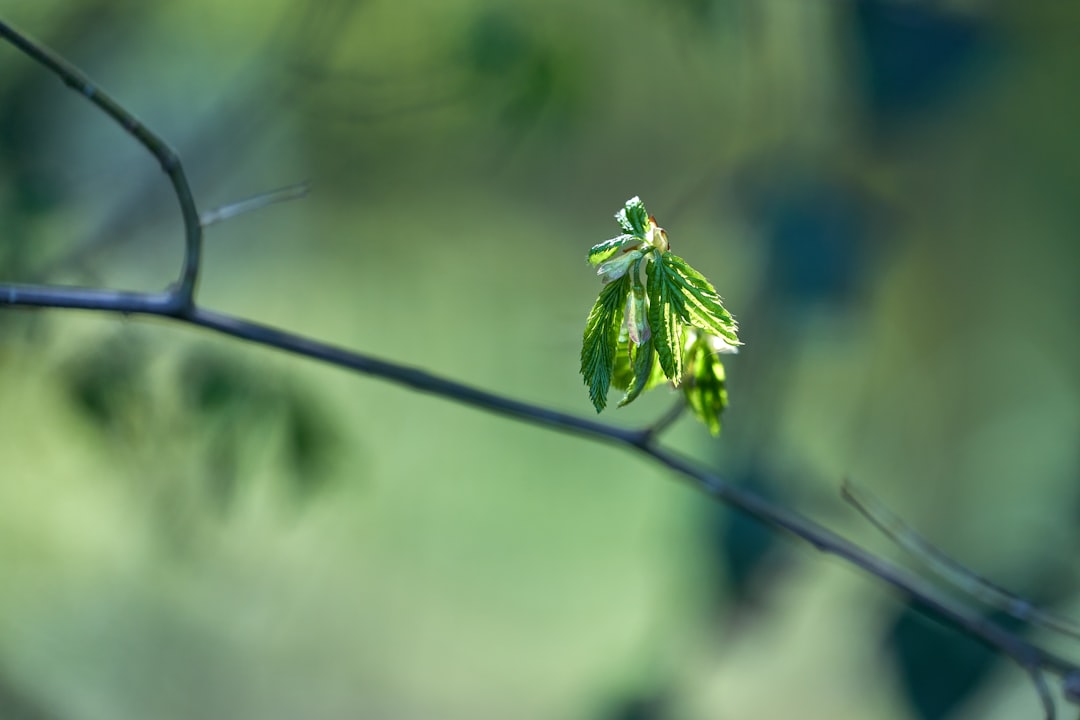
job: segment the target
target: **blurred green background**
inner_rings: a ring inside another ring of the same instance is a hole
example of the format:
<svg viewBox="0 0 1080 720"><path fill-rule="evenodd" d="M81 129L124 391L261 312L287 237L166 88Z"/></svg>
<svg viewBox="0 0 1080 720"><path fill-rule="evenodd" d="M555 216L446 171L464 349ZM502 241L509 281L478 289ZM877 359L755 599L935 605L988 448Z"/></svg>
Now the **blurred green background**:
<svg viewBox="0 0 1080 720"><path fill-rule="evenodd" d="M599 285L583 260L587 247L616 233L612 213L638 193L683 255L712 279L741 323L746 348L727 365L731 403L720 442L686 419L669 439L728 478L811 515L891 557L899 555L839 500L843 476L873 490L934 542L982 574L1062 612L1078 615L1080 352L1076 324L1080 184L1079 4L977 0L412 0L180 0L0 0L0 16L70 58L181 152L202 210L293 182L310 181L311 195L209 228L201 303L569 412L593 413L576 369L582 326ZM67 720L218 718L522 718L579 720L1036 718L1038 704L1022 672L917 616L880 584L717 506L667 474L617 450L493 417L355 375L161 322L69 313L3 310L0 330L0 718ZM174 277L181 255L181 223L165 177L127 135L8 45L0 46L0 279L159 289ZM634 426L661 415L672 401L661 389L605 419Z"/></svg>

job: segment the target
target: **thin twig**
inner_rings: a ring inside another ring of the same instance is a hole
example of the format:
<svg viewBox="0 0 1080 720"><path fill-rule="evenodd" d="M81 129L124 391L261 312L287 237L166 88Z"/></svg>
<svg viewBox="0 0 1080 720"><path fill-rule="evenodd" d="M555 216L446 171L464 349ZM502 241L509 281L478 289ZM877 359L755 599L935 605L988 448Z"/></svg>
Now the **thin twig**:
<svg viewBox="0 0 1080 720"><path fill-rule="evenodd" d="M305 197L310 189L308 183L304 182L263 193L201 213L200 222L203 228L235 217L242 214L258 210L271 205Z"/></svg>
<svg viewBox="0 0 1080 720"><path fill-rule="evenodd" d="M765 523L796 536L821 551L835 555L897 589L914 604L1009 657L1030 674L1050 718L1053 711L1043 672L1067 676L1071 684L1080 674L1079 666L1027 641L951 600L937 589L813 521L726 481L653 442L653 432L631 431L485 391L417 369L382 360L279 329L198 307L193 296L201 258L201 223L177 154L89 81L78 70L0 21L0 35L85 95L156 156L176 189L187 230L185 261L178 283L163 293L131 293L99 289L0 284L0 305L81 309L113 313L158 316L341 367L521 421L578 436L632 448L689 480L697 489Z"/></svg>
<svg viewBox="0 0 1080 720"><path fill-rule="evenodd" d="M569 432L632 446L638 442L638 433L499 395L417 369L386 361L265 325L198 307L187 309L177 307L171 293L142 293L66 287L0 284L0 305L91 310L122 314L166 317L223 334L383 379L420 391L444 397L494 413Z"/></svg>
<svg viewBox="0 0 1080 720"><path fill-rule="evenodd" d="M192 306L200 268L202 239L202 227L199 221L199 213L178 153L174 149L87 77L84 73L67 61L0 20L0 35L32 59L51 71L67 85L85 97L112 119L141 144L156 158L172 184L179 203L185 229L185 253L179 280L174 289L177 305Z"/></svg>
<svg viewBox="0 0 1080 720"><path fill-rule="evenodd" d="M680 393L679 397L669 410L668 410L653 423L639 431L640 435L640 442L646 444L655 442L658 437L675 423L683 414L686 408L686 404L685 397Z"/></svg>
<svg viewBox="0 0 1080 720"><path fill-rule="evenodd" d="M989 606L1005 612L1018 620L1029 622L1080 640L1080 627L1069 620L1036 607L1033 603L996 585L968 569L925 539L868 492L858 488L845 478L841 491L842 497L885 535L920 561L928 570L968 595Z"/></svg>
<svg viewBox="0 0 1080 720"><path fill-rule="evenodd" d="M890 562L878 557L847 539L813 521L707 472L665 449L656 447L639 447L640 451L682 475L692 479L701 490L768 524L793 534L823 552L834 555L863 570L892 586L924 610L1012 658L1023 668L1036 667L1058 675L1080 670L1076 664L1031 643L982 616L958 605L946 595Z"/></svg>
<svg viewBox="0 0 1080 720"><path fill-rule="evenodd" d="M181 319L196 326L255 343L314 359L364 374L377 377L423 392L443 397L490 412L553 429L621 444L634 444L637 435L631 431L499 395L418 369L379 359L265 325L196 307L191 314Z"/></svg>
<svg viewBox="0 0 1080 720"><path fill-rule="evenodd" d="M0 305L97 310L126 314L136 314L174 316L179 312L172 292L148 293L120 291L92 288L41 286L37 285L0 284Z"/></svg>
<svg viewBox="0 0 1080 720"><path fill-rule="evenodd" d="M1039 697L1043 707L1046 720L1056 720L1056 709L1052 694L1046 680L1045 675L1038 666L1032 666L1024 669L1026 669Z"/></svg>
<svg viewBox="0 0 1080 720"><path fill-rule="evenodd" d="M1080 703L1080 669L1068 672L1065 676L1064 685L1066 698L1073 703Z"/></svg>

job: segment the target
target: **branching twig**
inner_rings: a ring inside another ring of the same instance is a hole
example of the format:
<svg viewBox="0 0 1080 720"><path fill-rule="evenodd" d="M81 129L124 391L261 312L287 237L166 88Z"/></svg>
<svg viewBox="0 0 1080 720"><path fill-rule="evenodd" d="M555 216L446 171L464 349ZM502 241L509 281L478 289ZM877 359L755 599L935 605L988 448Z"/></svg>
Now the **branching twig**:
<svg viewBox="0 0 1080 720"><path fill-rule="evenodd" d="M43 46L33 41L4 22L0 20L0 35L28 56L52 72L66 84L87 98L148 150L158 161L171 182L179 202L185 228L185 253L180 278L172 290L172 300L179 308L193 305L201 258L202 228L193 195L179 156L169 145L95 84L76 67Z"/></svg>
<svg viewBox="0 0 1080 720"><path fill-rule="evenodd" d="M983 578L950 557L917 533L883 504L867 492L855 487L849 480L845 480L842 487L842 497L891 540L914 556L936 575L982 603L1002 611L1021 621L1029 622L1080 640L1080 628L1069 620L1038 608L1030 601L1006 590Z"/></svg>
<svg viewBox="0 0 1080 720"><path fill-rule="evenodd" d="M960 605L917 577L872 554L816 522L725 481L705 469L658 445L654 439L676 416L673 411L645 431L633 431L498 395L417 369L382 360L262 324L201 308L194 301L201 256L202 224L178 156L172 149L70 64L0 21L0 35L89 99L139 141L158 159L177 193L186 229L185 262L177 283L162 293L120 292L100 289L0 284L0 305L82 309L113 313L158 316L331 364L535 425L633 449L684 477L701 491L769 525L792 534L821 551L834 555L897 589L915 605L1016 661L1032 678L1049 718L1053 718L1053 704L1043 674L1051 673L1068 677L1070 697L1075 698L1080 666L1031 643ZM272 194L230 206L232 214L249 202L261 207Z"/></svg>
<svg viewBox="0 0 1080 720"><path fill-rule="evenodd" d="M681 393L671 408L650 425L639 431L638 443L646 445L656 442L657 438L669 428L684 414L687 404Z"/></svg>
<svg viewBox="0 0 1080 720"><path fill-rule="evenodd" d="M1056 709L1052 694L1046 679L1045 675L1037 665L1025 668L1035 688L1043 707L1046 720L1056 720Z"/></svg>
<svg viewBox="0 0 1080 720"><path fill-rule="evenodd" d="M258 210L273 204L284 202L305 197L309 190L309 185L305 182L260 194L204 212L200 217L200 223L204 228L210 225L228 220L242 214Z"/></svg>
<svg viewBox="0 0 1080 720"><path fill-rule="evenodd" d="M1065 675L1064 683L1066 696L1071 702L1080 703L1080 670L1072 670Z"/></svg>

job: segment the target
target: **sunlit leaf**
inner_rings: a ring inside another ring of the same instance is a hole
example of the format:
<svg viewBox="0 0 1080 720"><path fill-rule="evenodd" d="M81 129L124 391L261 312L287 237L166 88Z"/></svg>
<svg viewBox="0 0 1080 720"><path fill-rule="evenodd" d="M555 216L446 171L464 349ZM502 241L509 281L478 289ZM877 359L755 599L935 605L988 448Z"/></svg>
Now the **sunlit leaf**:
<svg viewBox="0 0 1080 720"><path fill-rule="evenodd" d="M682 388L689 406L696 417L700 419L714 436L719 435L721 427L720 416L728 403L725 370L710 342L710 337L700 333L688 350L686 361L686 376Z"/></svg>
<svg viewBox="0 0 1080 720"><path fill-rule="evenodd" d="M615 218L624 231L639 238L643 238L648 228L648 222L649 216L640 198L635 196L626 202L625 206L616 213Z"/></svg>
<svg viewBox="0 0 1080 720"><path fill-rule="evenodd" d="M624 234L592 247L589 259L606 285L588 318L582 352L582 373L593 403L599 413L607 404L606 395L612 386L626 393L619 403L620 407L633 402L642 392L668 381L681 388L692 411L714 435L720 433L720 416L727 404L725 374L720 355L739 351L738 327L711 283L683 259L668 252L669 244L666 233L647 212L639 198L633 197L615 216Z"/></svg>
<svg viewBox="0 0 1080 720"><path fill-rule="evenodd" d="M664 253L659 260L669 272L665 276L670 277L673 284L678 286L678 291L684 301L678 305L680 314L685 322L706 332L724 337L731 345L739 345L736 322L723 306L722 301L714 288L705 277L691 267L681 258L670 253Z"/></svg>
<svg viewBox="0 0 1080 720"><path fill-rule="evenodd" d="M630 290L629 276L625 276L605 286L601 292L587 320L581 355L581 374L589 390L590 398L598 413L607 405L607 396L613 374L625 299Z"/></svg>
<svg viewBox="0 0 1080 720"><path fill-rule="evenodd" d="M589 263L593 265L597 265L609 259L622 249L636 243L641 243L640 239L636 238L632 235L628 234L623 234L605 241L593 246L590 250L588 256Z"/></svg>
<svg viewBox="0 0 1080 720"><path fill-rule="evenodd" d="M649 304L648 316L652 334L652 340L661 366L667 378L678 387L682 379L683 365L682 326L684 301L678 285L668 267L663 262L655 261L647 266L647 293Z"/></svg>
<svg viewBox="0 0 1080 720"><path fill-rule="evenodd" d="M624 321L629 339L636 345L640 345L650 338L651 330L648 323L647 310L648 304L645 286L641 278L640 268L641 260L639 259L630 270L631 286L631 292L628 294Z"/></svg>
<svg viewBox="0 0 1080 720"><path fill-rule="evenodd" d="M638 397L642 392L666 381L664 374L657 361L651 338L639 345L631 345L629 350L633 379L627 388L627 392L618 404L619 408L627 405Z"/></svg>
<svg viewBox="0 0 1080 720"><path fill-rule="evenodd" d="M619 390L626 391L634 382L634 371L631 358L628 335L622 333L618 340L615 359L612 374L611 386Z"/></svg>

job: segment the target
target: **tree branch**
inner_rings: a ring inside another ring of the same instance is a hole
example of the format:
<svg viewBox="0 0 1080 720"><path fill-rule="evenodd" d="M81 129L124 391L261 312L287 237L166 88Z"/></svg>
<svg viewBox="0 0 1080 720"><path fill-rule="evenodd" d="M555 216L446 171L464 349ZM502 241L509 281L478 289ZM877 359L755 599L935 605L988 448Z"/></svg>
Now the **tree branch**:
<svg viewBox="0 0 1080 720"><path fill-rule="evenodd" d="M674 409L646 430L628 430L493 393L418 369L386 361L259 323L201 308L195 302L195 289L200 267L203 223L219 219L212 214L201 220L177 153L69 63L0 21L0 35L95 104L158 159L178 198L186 232L185 257L178 281L160 294L35 285L0 284L0 305L81 309L128 315L156 316L316 360L527 423L589 439L630 448L669 469L706 494L842 560L892 586L916 606L1014 660L1031 677L1049 719L1054 717L1054 709L1044 672L1066 677L1068 698L1076 700L1080 666L1031 643L953 601L937 589L812 520L732 484L656 443L656 435L678 416ZM291 196L288 188L228 207L220 213L228 215Z"/></svg>
<svg viewBox="0 0 1080 720"><path fill-rule="evenodd" d="M930 572L976 600L1005 613L1022 622L1029 622L1080 640L1080 627L1068 619L1043 610L1030 601L994 584L947 555L920 535L867 491L858 488L846 479L841 488L842 497L889 539L920 561Z"/></svg>
<svg viewBox="0 0 1080 720"><path fill-rule="evenodd" d="M195 201L178 153L72 64L0 20L0 35L29 57L51 71L67 85L84 96L113 120L142 145L156 158L172 184L179 203L185 229L185 247L183 264L179 279L173 289L178 306L193 306L200 265L203 233Z"/></svg>
<svg viewBox="0 0 1080 720"><path fill-rule="evenodd" d="M643 444L647 445L656 442L660 435L672 426L685 412L687 405L686 401L681 392L674 405L656 420L648 426L640 430L638 440L639 444Z"/></svg>

